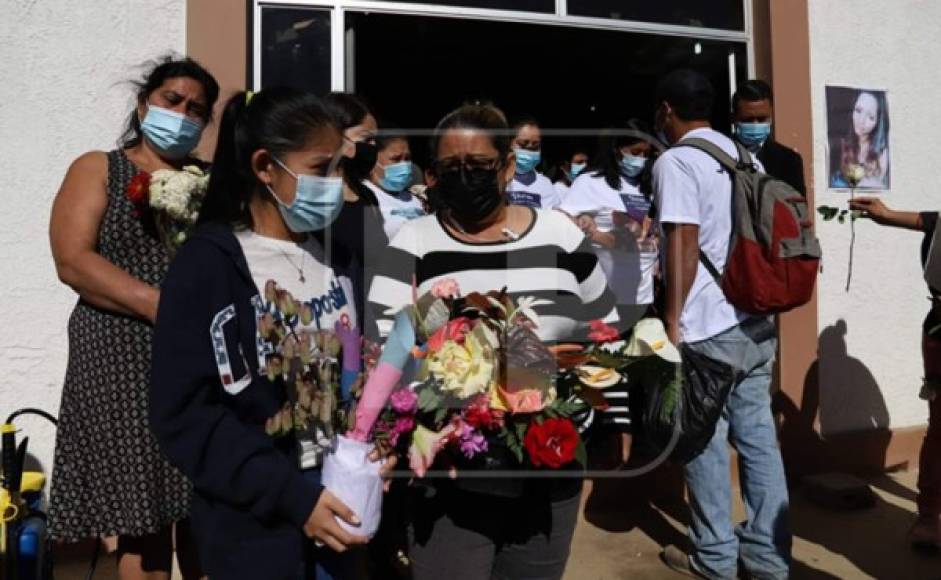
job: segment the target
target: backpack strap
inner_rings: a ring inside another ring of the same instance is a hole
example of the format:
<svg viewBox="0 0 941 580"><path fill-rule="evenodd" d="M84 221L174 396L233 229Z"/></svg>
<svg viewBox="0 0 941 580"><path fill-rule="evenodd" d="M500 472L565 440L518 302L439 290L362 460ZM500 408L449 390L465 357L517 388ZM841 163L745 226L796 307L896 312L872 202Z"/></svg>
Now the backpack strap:
<svg viewBox="0 0 941 580"><path fill-rule="evenodd" d="M733 140L740 159L734 159L720 147L708 140L700 138L683 139L672 147L691 147L699 150L707 154L720 164L734 181L735 173L749 168L755 170L756 166L751 160L751 153L737 141ZM714 279L717 285L721 288L721 275L717 268L701 249L699 255L699 260Z"/></svg>
<svg viewBox="0 0 941 580"><path fill-rule="evenodd" d="M718 270L714 264L700 248L699 255L699 259L702 264L711 275L715 281L717 285L721 288L722 287L721 280L721 275Z"/></svg>
<svg viewBox="0 0 941 580"><path fill-rule="evenodd" d="M692 147L705 153L718 162L731 176L737 171L748 170L748 169L757 170L757 166L753 163L751 153L738 141L732 140L738 153L739 159L735 159L718 146L710 141L702 138L690 138L682 140L672 147Z"/></svg>

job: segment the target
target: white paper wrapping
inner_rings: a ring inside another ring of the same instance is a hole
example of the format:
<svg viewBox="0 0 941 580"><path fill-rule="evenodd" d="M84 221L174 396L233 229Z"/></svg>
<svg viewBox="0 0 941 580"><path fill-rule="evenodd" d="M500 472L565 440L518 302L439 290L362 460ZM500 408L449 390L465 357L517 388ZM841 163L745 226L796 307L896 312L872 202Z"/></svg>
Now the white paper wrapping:
<svg viewBox="0 0 941 580"><path fill-rule="evenodd" d="M361 526L351 526L337 517L340 526L350 533L371 538L375 535L380 522L383 491L383 482L379 474L382 463L370 461L368 457L374 446L370 443L356 441L340 435L334 450L325 457L322 472L322 485L351 509L361 521Z"/></svg>

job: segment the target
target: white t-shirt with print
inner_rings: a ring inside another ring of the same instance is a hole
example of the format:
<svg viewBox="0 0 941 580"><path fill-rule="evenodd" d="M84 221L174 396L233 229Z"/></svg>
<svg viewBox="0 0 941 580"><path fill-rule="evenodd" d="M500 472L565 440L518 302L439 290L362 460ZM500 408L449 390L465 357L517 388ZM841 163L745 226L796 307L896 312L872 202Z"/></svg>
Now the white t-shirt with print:
<svg viewBox="0 0 941 580"><path fill-rule="evenodd" d="M296 330L313 333L319 330L334 331L335 324L346 317L350 326L357 326L357 321L352 284L348 277L336 275L333 269L326 264L322 247L312 236L301 244L262 236L249 230L240 230L235 233L244 253L251 276L258 290L264 311L273 314L277 309L277 305L265 301L265 288L269 280L273 280L280 288L289 292L297 301L310 306L313 314L310 324L304 325L299 316ZM315 433L297 433L298 460L301 467L305 469L319 465L329 439L324 431L317 427ZM259 337L259 343L270 349L276 348ZM261 368L263 374L267 369Z"/></svg>
<svg viewBox="0 0 941 580"><path fill-rule="evenodd" d="M420 199L419 199L406 189L398 193L387 192L369 180L364 180L363 183L372 190L378 201L380 210L383 220L383 227L387 237L391 240L404 223L412 219L426 215Z"/></svg>
<svg viewBox="0 0 941 580"><path fill-rule="evenodd" d="M711 156L695 148L674 146L660 156L653 168L653 185L660 223L699 225L699 243L702 250L720 272L724 270L728 255L732 221L731 210L732 185L730 176ZM700 262L695 279L680 318L681 339L686 342L698 342L720 334L747 319L749 315L731 305L712 276ZM702 138L712 142L736 159L738 155L735 145L729 138L710 128L700 128L688 132L683 138ZM759 161L752 156L752 160L763 171Z"/></svg>
<svg viewBox="0 0 941 580"><path fill-rule="evenodd" d="M560 199L552 182L544 175L538 172L533 171L524 175L516 174L507 188L507 194L511 204L546 209L553 209L559 204Z"/></svg>
<svg viewBox="0 0 941 580"><path fill-rule="evenodd" d="M266 283L273 279L280 288L288 291L297 300L311 306L314 315L310 325L306 326L305 331L333 330L336 322L346 315L351 326L355 326L357 322L352 284L349 278L336 275L333 269L326 264L321 245L311 236L302 244L266 237L249 230L240 230L235 233L245 255L249 270L262 298L264 297ZM300 274L299 269L303 271L303 282Z"/></svg>
<svg viewBox="0 0 941 580"><path fill-rule="evenodd" d="M573 217L584 214L592 215L600 232L610 232L615 228L613 212L623 212L641 223L648 214L651 203L630 180L621 177L620 190L612 189L603 176L592 173L584 173L577 177L568 193L562 200L558 208ZM658 254L655 247L648 243L608 249L597 244L592 244L608 280L609 285L617 297L619 304L649 304L653 302L653 276ZM633 241L628 237L627 242Z"/></svg>

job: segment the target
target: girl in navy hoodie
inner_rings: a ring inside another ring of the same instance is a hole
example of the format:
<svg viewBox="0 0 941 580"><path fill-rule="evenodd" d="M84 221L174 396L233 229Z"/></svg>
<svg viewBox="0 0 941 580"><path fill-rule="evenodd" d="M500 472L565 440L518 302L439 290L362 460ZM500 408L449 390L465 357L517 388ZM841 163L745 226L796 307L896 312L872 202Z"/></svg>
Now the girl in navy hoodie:
<svg viewBox="0 0 941 580"><path fill-rule="evenodd" d="M360 346L354 288L348 273L356 266L341 247L325 247L309 234L331 224L342 206L342 184L337 168L343 137L318 97L286 88L236 94L226 105L200 225L177 255L162 286L154 339L150 423L163 451L194 484L193 525L206 572L214 579L280 579L309 577L310 554L320 561L332 559L329 551L342 552L367 539L342 530L335 518L358 526L357 515L319 484L319 466L359 368Z"/></svg>

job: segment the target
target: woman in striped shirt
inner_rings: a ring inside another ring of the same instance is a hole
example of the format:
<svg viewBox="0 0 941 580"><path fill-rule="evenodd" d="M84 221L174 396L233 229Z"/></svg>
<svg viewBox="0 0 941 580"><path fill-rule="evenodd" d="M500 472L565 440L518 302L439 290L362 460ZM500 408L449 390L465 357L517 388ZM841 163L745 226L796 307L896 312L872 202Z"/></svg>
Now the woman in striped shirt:
<svg viewBox="0 0 941 580"><path fill-rule="evenodd" d="M436 215L419 218L404 224L392 242L370 289L369 300L380 319L380 331L389 332L393 313L413 300L413 283L421 294L446 277L458 280L462 293L491 291L505 286L512 297L535 296L552 302L536 308L541 320L536 332L544 342L560 342L581 335L591 319L616 320L615 301L590 245L578 228L562 213L506 204L506 186L514 175L515 162L505 118L500 110L490 105L465 105L446 116L438 125L431 144L436 157L431 185L442 209ZM415 579L556 578L562 577L577 517L581 481L577 479L537 479L526 482L525 497L512 500L460 490L439 480L432 495L415 493L410 531L410 551Z"/></svg>

